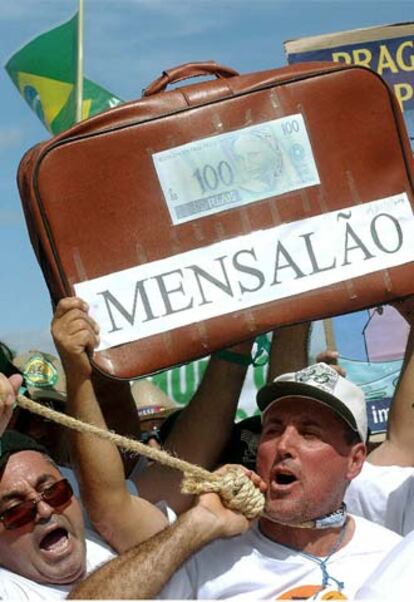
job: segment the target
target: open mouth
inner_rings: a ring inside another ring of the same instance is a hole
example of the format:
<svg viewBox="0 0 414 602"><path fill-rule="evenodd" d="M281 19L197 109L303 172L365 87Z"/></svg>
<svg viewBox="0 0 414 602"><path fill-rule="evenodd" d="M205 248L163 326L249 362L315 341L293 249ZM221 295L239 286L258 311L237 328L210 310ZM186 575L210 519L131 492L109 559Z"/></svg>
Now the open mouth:
<svg viewBox="0 0 414 602"><path fill-rule="evenodd" d="M45 535L40 542L39 548L47 552L59 551L67 546L68 540L69 535L67 530L63 528L56 528Z"/></svg>
<svg viewBox="0 0 414 602"><path fill-rule="evenodd" d="M279 472L275 475L274 481L275 479L276 484L284 486L289 485L297 481L297 477L291 473Z"/></svg>

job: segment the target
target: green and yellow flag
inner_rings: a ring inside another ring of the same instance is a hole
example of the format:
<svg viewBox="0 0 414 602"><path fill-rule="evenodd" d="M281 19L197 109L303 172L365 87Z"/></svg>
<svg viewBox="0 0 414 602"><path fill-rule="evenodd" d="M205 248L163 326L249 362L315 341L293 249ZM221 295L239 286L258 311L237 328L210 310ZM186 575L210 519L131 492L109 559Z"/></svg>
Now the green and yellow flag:
<svg viewBox="0 0 414 602"><path fill-rule="evenodd" d="M23 97L51 133L56 134L72 126L76 121L76 80L78 41L78 12L70 20L55 28L35 38L12 56L5 66L6 70ZM82 119L87 118L123 102L119 98L90 80L84 78L83 88Z"/></svg>

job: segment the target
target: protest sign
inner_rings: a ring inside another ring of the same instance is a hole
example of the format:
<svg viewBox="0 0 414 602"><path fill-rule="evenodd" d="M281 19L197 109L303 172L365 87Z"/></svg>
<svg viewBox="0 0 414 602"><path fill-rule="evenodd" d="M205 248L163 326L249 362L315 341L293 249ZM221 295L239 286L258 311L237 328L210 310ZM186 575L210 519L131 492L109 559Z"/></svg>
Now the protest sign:
<svg viewBox="0 0 414 602"><path fill-rule="evenodd" d="M240 236L197 249L83 282L74 285L76 295L87 301L92 316L100 326L101 332L98 351L151 336L238 310L249 308L275 300L293 296L332 284L385 269L411 262L414 255L413 225L414 221L410 203L406 193L351 207Z"/></svg>
<svg viewBox="0 0 414 602"><path fill-rule="evenodd" d="M378 73L389 85L393 89L403 112L412 146L414 148L414 23L401 23L346 31L302 38L286 41L284 45L288 62L293 63L315 61L330 61L358 65L369 68Z"/></svg>

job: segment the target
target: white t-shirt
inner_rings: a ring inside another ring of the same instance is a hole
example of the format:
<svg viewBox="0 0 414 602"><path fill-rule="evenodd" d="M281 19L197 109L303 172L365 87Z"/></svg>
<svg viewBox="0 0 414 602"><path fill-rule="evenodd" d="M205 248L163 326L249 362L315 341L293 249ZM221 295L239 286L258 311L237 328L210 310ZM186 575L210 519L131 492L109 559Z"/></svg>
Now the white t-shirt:
<svg viewBox="0 0 414 602"><path fill-rule="evenodd" d="M356 595L356 599L386 600L393 601L411 601L413 596L413 571L414 549L414 531L406 537L395 547L391 551L372 574Z"/></svg>
<svg viewBox="0 0 414 602"><path fill-rule="evenodd" d="M349 512L366 518L376 523L384 526L404 536L414 529L414 468L397 466L378 466L365 462L361 473L351 482L345 496L345 500Z"/></svg>
<svg viewBox="0 0 414 602"><path fill-rule="evenodd" d="M73 584L63 585L47 585L38 583L8 570L0 567L0 599L12 601L40 601L58 599L65 599L67 595L73 587ZM86 530L86 559L87 573L91 572L101 564L105 563L116 555L112 549L95 533Z"/></svg>
<svg viewBox="0 0 414 602"><path fill-rule="evenodd" d="M233 538L217 540L208 545L193 556L176 572L160 593L159 598L166 599L220 599L255 600L296 599L312 597L319 592L322 582L322 571L319 564L294 550L273 542L262 534L256 524L244 534ZM332 555L326 563L330 579L326 588L316 599L330 599L326 597L341 589L335 581L343 582L342 599L352 599L361 585L393 546L401 540L400 536L371 522L359 517L353 517L356 523L354 536L348 544Z"/></svg>

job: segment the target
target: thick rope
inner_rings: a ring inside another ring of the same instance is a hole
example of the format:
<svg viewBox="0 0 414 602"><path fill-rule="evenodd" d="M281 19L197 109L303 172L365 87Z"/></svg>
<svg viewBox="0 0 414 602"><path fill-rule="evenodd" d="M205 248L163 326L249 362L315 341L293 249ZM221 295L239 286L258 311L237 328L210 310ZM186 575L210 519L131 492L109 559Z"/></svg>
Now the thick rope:
<svg viewBox="0 0 414 602"><path fill-rule="evenodd" d="M171 455L167 452L153 448L135 440L81 421L72 417L46 407L22 395L17 395L17 405L31 412L81 433L92 434L109 441L118 447L141 454L163 465L180 471L184 473L181 489L183 493L199 495L203 493L214 492L220 495L225 505L229 508L243 514L249 519L255 518L262 513L264 506L264 496L254 485L241 469L230 468L222 474L213 474L201 467Z"/></svg>

